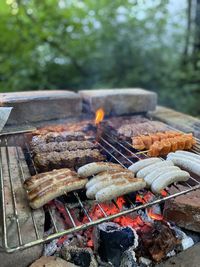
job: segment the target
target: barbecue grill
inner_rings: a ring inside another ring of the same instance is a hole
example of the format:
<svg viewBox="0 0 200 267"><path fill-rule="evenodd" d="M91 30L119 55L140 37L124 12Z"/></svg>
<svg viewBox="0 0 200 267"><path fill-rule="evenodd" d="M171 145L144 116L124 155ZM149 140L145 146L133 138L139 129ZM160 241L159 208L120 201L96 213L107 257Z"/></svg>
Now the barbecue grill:
<svg viewBox="0 0 200 267"><path fill-rule="evenodd" d="M0 165L1 198L2 226L2 250L9 253L27 248L44 243L62 236L86 229L104 222L110 221L114 219L140 210L179 196L200 188L200 182L196 178L191 176L187 183L185 182L180 185L172 185L174 192L172 193L166 188L166 196L160 196L148 203L137 205L130 198L126 196L130 204L129 208L122 210L117 206L117 204L113 199L113 202L118 208L118 212L108 216L101 203L95 202L102 213L102 218L98 219L92 219L84 202L77 191L73 193L77 203L80 207L87 218L87 222L80 225L76 225L76 219L72 213L67 202L64 203L65 210L68 215L72 225L72 227L63 231L59 231L56 219L49 205L48 210L52 225L54 226L54 233L44 237L40 236L35 218L35 211L30 208L29 215L31 217L35 233L35 239L28 242L23 241L24 237L22 233L18 216L19 218L18 204L16 200L16 194L14 186L13 175L11 169L11 157L13 157L10 152L9 147L12 146L15 152L14 155L17 161L17 165L20 175L18 178L22 186L25 179L24 168L24 160L23 156L25 157L32 174L36 174L36 168L35 168L26 134L24 132L19 134L5 134L1 136ZM106 154L109 161L121 164L124 167L128 167L136 161L148 157L145 152L141 152L134 150L129 142L120 140L116 137L118 136L111 135L105 130L103 134L98 139L97 143L102 153ZM18 240L18 245L13 246L9 243L8 236L8 232L9 230L6 221L7 216L5 198L5 192L6 190L4 177L5 175L5 170L3 167L3 160L7 167L9 180L9 188L12 198L13 214L14 222L16 225ZM196 139L197 143L194 147L192 151L193 152L200 155L200 140ZM23 146L23 151L24 155L21 155L20 145Z"/></svg>

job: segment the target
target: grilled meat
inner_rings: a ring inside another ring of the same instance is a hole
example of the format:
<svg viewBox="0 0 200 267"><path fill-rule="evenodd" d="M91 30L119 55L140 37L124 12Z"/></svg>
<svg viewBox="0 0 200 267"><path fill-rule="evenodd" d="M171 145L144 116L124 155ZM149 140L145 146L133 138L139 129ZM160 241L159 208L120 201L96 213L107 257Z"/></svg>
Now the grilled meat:
<svg viewBox="0 0 200 267"><path fill-rule="evenodd" d="M80 132L73 132L66 131L62 132L52 132L46 133L48 134L34 136L32 139L31 146L33 148L36 146L43 144L54 142L74 141L82 141L86 138L84 138L84 133Z"/></svg>
<svg viewBox="0 0 200 267"><path fill-rule="evenodd" d="M66 168L64 167L70 168L79 167L85 164L92 162L102 161L106 159L105 158L97 149L91 150L92 149L88 149L84 150L68 151L60 152L40 153L35 156L34 160L36 167L40 172L45 171L62 168Z"/></svg>
<svg viewBox="0 0 200 267"><path fill-rule="evenodd" d="M97 146L95 144L89 141L66 141L64 142L52 142L45 144L38 145L33 147L33 152L34 154L41 153L54 152L52 151L59 152L66 151L66 150L70 151L80 149L80 150L87 149L93 149Z"/></svg>
<svg viewBox="0 0 200 267"><path fill-rule="evenodd" d="M159 132L154 134L142 135L136 137L132 137L132 143L134 148L139 150L148 149L149 149L152 144L157 141L160 141L165 139L172 138L174 137L183 135L182 133L174 131L167 131L163 132Z"/></svg>
<svg viewBox="0 0 200 267"><path fill-rule="evenodd" d="M75 172L68 169L62 169L60 170L54 170L51 172L47 172L42 174L38 174L34 176L33 176L26 181L25 180L24 186L28 191L28 198L30 202L30 206L35 209L36 209L42 206L51 200L65 193L66 193L83 188L87 182L87 178L81 178L81 180Z"/></svg>
<svg viewBox="0 0 200 267"><path fill-rule="evenodd" d="M121 124L123 125L119 128L118 129L118 134L122 136L122 137L129 138L134 137L132 136L146 135L150 133L163 132L168 130L168 127L163 123L155 121L150 121L146 122L139 123L125 124Z"/></svg>
<svg viewBox="0 0 200 267"><path fill-rule="evenodd" d="M192 134L185 134L171 138L166 139L159 141L154 142L150 147L149 151L148 152L148 156L153 157L159 156L166 155L170 152L178 150L191 149L192 147L196 142Z"/></svg>

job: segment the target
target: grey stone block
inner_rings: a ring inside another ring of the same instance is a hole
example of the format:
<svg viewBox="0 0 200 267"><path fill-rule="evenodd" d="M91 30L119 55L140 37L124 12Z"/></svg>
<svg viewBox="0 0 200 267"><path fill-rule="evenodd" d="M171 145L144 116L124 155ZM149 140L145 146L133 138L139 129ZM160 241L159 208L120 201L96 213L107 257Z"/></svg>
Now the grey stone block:
<svg viewBox="0 0 200 267"><path fill-rule="evenodd" d="M79 91L80 96L83 98L84 104L89 111L95 112L99 108L104 108L106 115L121 115L128 114L151 111L155 109L157 102L157 97L156 93L145 90L138 88L127 88L129 89L123 88L125 89L109 89L89 90L85 90Z"/></svg>
<svg viewBox="0 0 200 267"><path fill-rule="evenodd" d="M73 92L61 90L53 91L33 91L27 92L5 93L0 93L0 106L14 107L7 123L7 125L16 124L21 124L49 120L61 119L80 115L82 108L82 101L79 95Z"/></svg>

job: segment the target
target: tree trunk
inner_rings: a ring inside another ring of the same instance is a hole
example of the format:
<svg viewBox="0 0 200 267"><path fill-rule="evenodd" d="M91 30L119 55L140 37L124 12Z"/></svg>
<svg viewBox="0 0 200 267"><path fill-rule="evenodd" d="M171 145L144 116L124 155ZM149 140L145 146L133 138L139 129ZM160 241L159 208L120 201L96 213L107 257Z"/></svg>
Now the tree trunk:
<svg viewBox="0 0 200 267"><path fill-rule="evenodd" d="M197 66L200 64L198 64L200 60L200 0L196 0L195 11L195 15L194 22L195 26L194 33L194 38L193 55L193 62L195 70L197 70L200 66Z"/></svg>
<svg viewBox="0 0 200 267"><path fill-rule="evenodd" d="M188 61L189 51L190 38L191 32L191 16L192 4L192 0L188 0L187 3L187 25L186 34L185 45L183 53L183 65L186 65Z"/></svg>

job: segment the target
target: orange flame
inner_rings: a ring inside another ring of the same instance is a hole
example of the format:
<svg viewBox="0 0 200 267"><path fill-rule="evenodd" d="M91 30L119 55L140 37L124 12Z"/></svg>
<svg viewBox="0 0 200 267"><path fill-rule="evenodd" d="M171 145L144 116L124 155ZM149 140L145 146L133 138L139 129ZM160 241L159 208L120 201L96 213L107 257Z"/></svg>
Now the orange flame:
<svg viewBox="0 0 200 267"><path fill-rule="evenodd" d="M104 118L105 113L103 109L101 108L96 111L95 121L95 125L99 124Z"/></svg>
<svg viewBox="0 0 200 267"><path fill-rule="evenodd" d="M149 217L154 220L163 220L163 216L160 214L153 213L152 209L149 209L148 214Z"/></svg>

